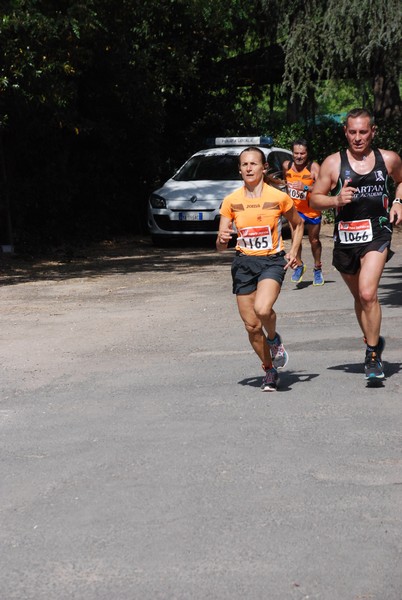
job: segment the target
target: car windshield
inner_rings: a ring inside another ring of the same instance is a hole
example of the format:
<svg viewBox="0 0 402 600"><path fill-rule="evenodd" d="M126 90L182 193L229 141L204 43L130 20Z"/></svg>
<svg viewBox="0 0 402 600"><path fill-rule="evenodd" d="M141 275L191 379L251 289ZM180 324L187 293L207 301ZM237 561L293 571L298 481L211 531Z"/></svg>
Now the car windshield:
<svg viewBox="0 0 402 600"><path fill-rule="evenodd" d="M189 159L172 179L178 181L192 181L199 180L222 181L241 180L238 168L238 156L234 155L197 155Z"/></svg>
<svg viewBox="0 0 402 600"><path fill-rule="evenodd" d="M292 157L290 152L279 150L273 150L268 157L269 168L268 172L282 171L282 166L284 161L289 161Z"/></svg>
<svg viewBox="0 0 402 600"><path fill-rule="evenodd" d="M177 181L195 181L199 180L220 181L231 181L242 180L238 168L238 155L234 154L216 154L202 155L202 154L191 157L172 178ZM268 160L269 164L268 173L277 172L282 171L282 165L284 161L291 159L291 153L279 150L274 150L269 153Z"/></svg>

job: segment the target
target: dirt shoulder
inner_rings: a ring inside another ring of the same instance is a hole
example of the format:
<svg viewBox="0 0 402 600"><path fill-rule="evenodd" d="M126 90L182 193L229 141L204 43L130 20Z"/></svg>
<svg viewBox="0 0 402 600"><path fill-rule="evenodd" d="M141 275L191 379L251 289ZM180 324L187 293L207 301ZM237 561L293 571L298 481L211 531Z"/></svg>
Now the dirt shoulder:
<svg viewBox="0 0 402 600"><path fill-rule="evenodd" d="M213 240L191 244L180 243L167 248L160 248L153 245L149 236L136 235L130 238L121 238L78 247L62 248L38 257L18 254L0 254L0 286L12 285L33 282L84 277L93 277L116 273L122 273L150 271L177 270L200 268L219 258L219 264L231 261L232 253L228 252L224 257L216 253ZM321 240L324 249L331 250L333 242L332 236L333 224L324 224L321 231ZM392 248L397 251L402 245L402 227L394 230ZM285 246L289 246L289 240L285 240ZM305 235L304 244L308 243Z"/></svg>

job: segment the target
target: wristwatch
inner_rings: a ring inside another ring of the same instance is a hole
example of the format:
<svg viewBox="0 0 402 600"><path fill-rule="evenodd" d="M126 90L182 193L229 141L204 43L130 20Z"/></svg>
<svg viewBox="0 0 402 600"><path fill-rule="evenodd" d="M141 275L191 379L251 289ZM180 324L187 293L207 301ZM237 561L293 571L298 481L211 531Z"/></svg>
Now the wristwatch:
<svg viewBox="0 0 402 600"><path fill-rule="evenodd" d="M393 202L393 204L402 204L402 199L400 198L395 198Z"/></svg>

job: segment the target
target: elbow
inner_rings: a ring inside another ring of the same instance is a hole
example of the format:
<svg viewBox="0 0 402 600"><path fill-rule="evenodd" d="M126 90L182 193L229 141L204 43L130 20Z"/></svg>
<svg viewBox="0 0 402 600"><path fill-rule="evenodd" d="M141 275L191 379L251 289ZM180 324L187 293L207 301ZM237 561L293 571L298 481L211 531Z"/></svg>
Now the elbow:
<svg viewBox="0 0 402 600"><path fill-rule="evenodd" d="M309 201L309 203L310 207L316 210L320 210L321 208L318 204L317 206L316 198L312 195L311 194Z"/></svg>

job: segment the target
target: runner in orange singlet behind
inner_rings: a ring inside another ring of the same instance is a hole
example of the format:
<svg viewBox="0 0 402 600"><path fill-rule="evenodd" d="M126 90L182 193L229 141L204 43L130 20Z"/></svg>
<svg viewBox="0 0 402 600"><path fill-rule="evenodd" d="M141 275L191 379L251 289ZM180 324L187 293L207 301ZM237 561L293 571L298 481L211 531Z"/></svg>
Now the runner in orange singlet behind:
<svg viewBox="0 0 402 600"><path fill-rule="evenodd" d="M264 152L256 147L249 147L241 152L239 159L239 168L244 182L243 186L225 198L222 205L220 223L216 246L218 251L225 250L234 232L233 223L237 231L236 253L232 265L233 292L237 298L238 310L248 333L250 344L260 359L265 373L261 389L265 391L276 391L279 379L277 369L282 368L287 364L288 356L281 339L276 330L276 314L273 307L279 295L286 271L290 267L294 268L297 264L297 251L303 235L303 221L298 215L291 199L288 195L264 183L264 175L267 165ZM294 233L290 250L286 254L281 236L282 214L291 223Z"/></svg>
<svg viewBox="0 0 402 600"><path fill-rule="evenodd" d="M312 253L314 259L313 286L324 285L324 280L322 272L321 256L322 248L319 236L321 225L321 211L311 208L309 201L311 191L315 181L318 176L320 168L317 162L309 161L308 152L308 143L304 138L293 141L292 148L293 160L283 162L283 175L287 185L288 193L293 200L297 211L303 220L307 229ZM306 270L306 266L301 259L302 246L300 246L297 258L298 262L291 279L295 283L300 283ZM293 229L290 223L291 232L293 236Z"/></svg>

